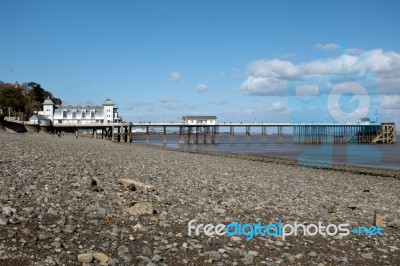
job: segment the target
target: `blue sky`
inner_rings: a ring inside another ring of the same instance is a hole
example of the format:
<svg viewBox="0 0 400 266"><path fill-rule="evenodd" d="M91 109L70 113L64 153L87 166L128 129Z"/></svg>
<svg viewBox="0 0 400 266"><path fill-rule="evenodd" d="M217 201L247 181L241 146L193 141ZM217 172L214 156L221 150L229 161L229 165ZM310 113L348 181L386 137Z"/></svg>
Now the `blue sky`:
<svg viewBox="0 0 400 266"><path fill-rule="evenodd" d="M376 79L367 92L374 91L370 109L378 109L383 120L399 122L400 96L400 43L398 29L400 24L399 1L151 1L14 1L1 0L0 80L7 82L37 82L68 104L100 104L109 96L120 109L120 113L126 121L177 121L183 115L217 115L220 121L231 121L284 122L293 120L293 112L309 121L335 120L335 110L327 110L328 104L291 106L290 97L296 97L289 93L286 86L291 80L324 75L372 72L376 74ZM343 106L343 110L354 113L341 120L355 119L358 113ZM340 100L352 107L358 98ZM326 96L330 92L320 90ZM365 114L360 107L359 114Z"/></svg>

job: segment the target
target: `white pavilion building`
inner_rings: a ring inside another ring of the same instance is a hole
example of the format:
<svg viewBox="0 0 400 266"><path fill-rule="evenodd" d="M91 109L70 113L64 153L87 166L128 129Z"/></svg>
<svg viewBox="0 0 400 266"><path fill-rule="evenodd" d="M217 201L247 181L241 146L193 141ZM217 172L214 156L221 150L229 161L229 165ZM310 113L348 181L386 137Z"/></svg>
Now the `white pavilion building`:
<svg viewBox="0 0 400 266"><path fill-rule="evenodd" d="M38 114L46 117L52 121L53 125L62 124L66 124L77 125L81 124L104 123L121 123L122 119L117 112L118 108L114 106L113 102L109 99L106 99L102 105L98 106L85 106L59 105L55 105L53 101L48 97L43 103L43 111L39 111Z"/></svg>

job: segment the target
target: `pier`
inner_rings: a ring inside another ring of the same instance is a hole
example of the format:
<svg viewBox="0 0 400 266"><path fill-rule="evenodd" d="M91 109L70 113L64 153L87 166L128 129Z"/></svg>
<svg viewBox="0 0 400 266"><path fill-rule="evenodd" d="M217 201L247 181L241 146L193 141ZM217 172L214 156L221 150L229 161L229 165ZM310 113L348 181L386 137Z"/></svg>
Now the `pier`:
<svg viewBox="0 0 400 266"><path fill-rule="evenodd" d="M245 140L247 144L251 144L252 130L257 129L261 134L261 144L268 144L268 132L276 132L278 138L278 143L283 143L284 130L291 131L293 138L293 143L310 144L323 144L330 143L334 144L345 143L392 144L396 143L396 125L392 123L373 124L345 123L236 123L226 122L213 125L198 124L194 125L179 123L135 122L137 123L102 123L80 124L58 124L46 127L40 126L48 131L59 131L75 133L82 129L86 129L91 130L92 138L96 138L109 139L118 142L133 142L133 135L146 135L146 143L150 143L151 135L155 134L163 136L163 144L168 144L168 135L178 135L179 144L219 144L219 138L221 130L225 134L229 134L229 143L235 144L235 132L241 131L246 135ZM40 127L33 124L16 120L6 117L5 121L21 124L27 127ZM172 134L166 129L172 129Z"/></svg>

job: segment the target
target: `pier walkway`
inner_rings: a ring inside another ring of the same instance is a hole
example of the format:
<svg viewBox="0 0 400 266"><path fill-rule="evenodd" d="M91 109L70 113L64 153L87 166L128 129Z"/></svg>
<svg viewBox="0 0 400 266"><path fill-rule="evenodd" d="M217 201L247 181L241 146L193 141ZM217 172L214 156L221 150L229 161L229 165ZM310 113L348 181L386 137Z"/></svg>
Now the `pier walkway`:
<svg viewBox="0 0 400 266"><path fill-rule="evenodd" d="M261 139L262 143L267 143L268 133L274 131L278 136L278 143L283 143L284 128L291 128L294 143L310 143L314 144L331 143L373 143L392 144L396 143L396 125L393 123L371 124L349 123L272 123L256 122L252 123L242 122L224 122L211 125L203 124L190 124L169 122L146 122L124 123L110 123L106 124L102 123L78 124L56 124L46 127L41 126L27 122L19 121L6 117L6 121L17 123L30 127L42 128L51 131L55 131L76 132L81 129L90 129L92 133L93 138L101 137L119 142L132 142L134 134L146 135L146 142L150 142L150 136L156 134L163 134L163 143L167 145L167 135L175 134L178 135L180 144L218 144L221 130L230 136L230 143L235 144L235 132L240 127L246 136L246 144L251 142L252 129L258 128L259 132L261 128Z"/></svg>

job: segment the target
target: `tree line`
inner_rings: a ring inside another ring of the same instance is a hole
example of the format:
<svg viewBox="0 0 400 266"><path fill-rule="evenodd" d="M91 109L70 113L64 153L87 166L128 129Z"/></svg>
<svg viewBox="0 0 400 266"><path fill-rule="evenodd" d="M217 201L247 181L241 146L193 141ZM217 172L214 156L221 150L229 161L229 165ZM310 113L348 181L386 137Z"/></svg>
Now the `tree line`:
<svg viewBox="0 0 400 266"><path fill-rule="evenodd" d="M13 115L17 114L23 116L24 120L26 120L36 112L42 110L42 104L47 97L50 97L56 105L62 104L61 99L54 97L52 93L42 88L40 84L35 82L27 82L20 85L17 83L13 84L0 81L0 110L3 114L8 115L9 110Z"/></svg>

